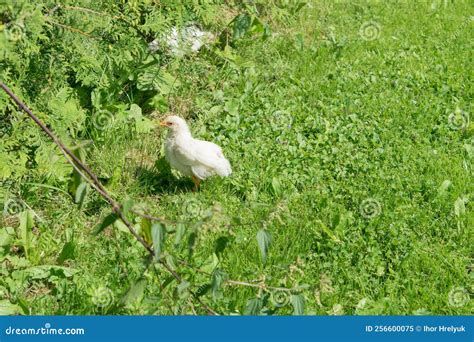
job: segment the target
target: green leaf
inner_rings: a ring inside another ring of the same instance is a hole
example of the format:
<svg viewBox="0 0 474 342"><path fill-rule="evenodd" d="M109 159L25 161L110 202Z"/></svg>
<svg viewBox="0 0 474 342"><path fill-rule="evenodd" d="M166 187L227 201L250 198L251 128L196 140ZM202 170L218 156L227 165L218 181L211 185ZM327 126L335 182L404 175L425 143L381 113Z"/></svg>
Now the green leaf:
<svg viewBox="0 0 474 342"><path fill-rule="evenodd" d="M212 279L211 283L212 293L214 300L218 299L222 297L222 294L221 287L225 280L226 276L226 274L221 270L222 269L216 268L212 274Z"/></svg>
<svg viewBox="0 0 474 342"><path fill-rule="evenodd" d="M160 66L154 66L148 68L138 76L137 83L137 89L144 91L148 91L159 90L160 86L163 81L163 72Z"/></svg>
<svg viewBox="0 0 474 342"><path fill-rule="evenodd" d="M135 123L135 127L137 132L140 133L147 133L151 131L155 126L155 125L151 120L146 117L142 116L142 108L135 104L132 104L130 107L129 114L129 118L133 119Z"/></svg>
<svg viewBox="0 0 474 342"><path fill-rule="evenodd" d="M440 195L444 195L452 184L453 183L449 180L444 180L440 187L438 189L438 194Z"/></svg>
<svg viewBox="0 0 474 342"><path fill-rule="evenodd" d="M32 238L32 234L31 236L33 226L34 224L32 214L30 210L24 210L20 215L20 227L22 244L24 248L26 257L28 258L29 251L31 246Z"/></svg>
<svg viewBox="0 0 474 342"><path fill-rule="evenodd" d="M46 144L41 144L39 148L36 151L35 157L35 161L37 164L37 172L44 175L48 178L51 178L63 181L67 179L71 173L72 167L65 159L63 155L59 151L54 143L48 143Z"/></svg>
<svg viewBox="0 0 474 342"><path fill-rule="evenodd" d="M112 213L105 217L105 218L102 222L102 223L98 225L93 229L93 233L94 235L98 235L100 233L106 228L114 223L118 218L117 214L113 213Z"/></svg>
<svg viewBox="0 0 474 342"><path fill-rule="evenodd" d="M18 305L13 304L7 300L5 299L1 300L0 301L0 316L11 315L16 315L21 314L22 310L21 309Z"/></svg>
<svg viewBox="0 0 474 342"><path fill-rule="evenodd" d="M454 212L457 217L459 217L464 214L465 214L466 210L465 204L468 202L468 198L466 197L460 197L455 201L454 206Z"/></svg>
<svg viewBox="0 0 474 342"><path fill-rule="evenodd" d="M188 251L189 257L191 257L193 253L195 245L197 241L198 235L197 236L197 231L195 228L190 234L188 238Z"/></svg>
<svg viewBox="0 0 474 342"><path fill-rule="evenodd" d="M244 311L244 315L258 315L262 309L263 307L263 300L260 298L255 298L247 301L246 306Z"/></svg>
<svg viewBox="0 0 474 342"><path fill-rule="evenodd" d="M240 38L244 37L247 32L250 28L251 27L252 19L250 15L246 13L242 13L244 14L240 14L234 19L233 30L233 40L242 39Z"/></svg>
<svg viewBox="0 0 474 342"><path fill-rule="evenodd" d="M134 283L122 297L120 301L121 304L126 306L129 305L139 302L143 299L144 291L146 287L146 280L142 278L141 278L136 282Z"/></svg>
<svg viewBox="0 0 474 342"><path fill-rule="evenodd" d="M68 241L70 242L65 243L58 258L58 262L61 263L62 263L67 260L71 260L75 259L75 243L72 241Z"/></svg>
<svg viewBox="0 0 474 342"><path fill-rule="evenodd" d="M228 244L229 242L229 238L224 236L222 236L218 238L215 243L215 253L218 257L222 253Z"/></svg>
<svg viewBox="0 0 474 342"><path fill-rule="evenodd" d="M178 223L177 225L175 239L175 246L178 246L180 243L185 234L186 230L186 225L182 223Z"/></svg>
<svg viewBox="0 0 474 342"><path fill-rule="evenodd" d="M341 242L339 238L334 234L332 230L328 228L326 224L319 220L317 220L317 224L318 222L320 226L324 233L325 232L333 241L338 243Z"/></svg>
<svg viewBox="0 0 474 342"><path fill-rule="evenodd" d="M211 284L207 283L198 287L198 289L196 291L196 296L199 297L200 297L206 294L211 288L212 287Z"/></svg>
<svg viewBox="0 0 474 342"><path fill-rule="evenodd" d="M0 228L0 247L7 246L11 243L12 237L8 233L6 229L2 228Z"/></svg>
<svg viewBox="0 0 474 342"><path fill-rule="evenodd" d="M263 263L265 264L269 248L272 241L272 237L269 232L268 232L264 229L260 229L257 233L257 240L261 255Z"/></svg>
<svg viewBox="0 0 474 342"><path fill-rule="evenodd" d="M120 220L116 220L114 223L114 227L118 229L120 231L126 233L130 233L130 231L126 225Z"/></svg>
<svg viewBox="0 0 474 342"><path fill-rule="evenodd" d="M151 230L152 234L153 245L155 253L155 257L158 259L159 258L164 247L166 234L166 229L164 225L160 223L154 223L152 226Z"/></svg>
<svg viewBox="0 0 474 342"><path fill-rule="evenodd" d="M85 200L88 190L88 183L84 182L82 182L77 188L75 195L75 203L78 204L79 209L81 208Z"/></svg>
<svg viewBox="0 0 474 342"><path fill-rule="evenodd" d="M142 218L140 222L140 233L144 240L149 244L150 244L154 241L152 241L151 225L151 220L147 218Z"/></svg>
<svg viewBox="0 0 474 342"><path fill-rule="evenodd" d="M304 313L304 307L305 303L303 295L299 294L292 294L290 298L290 302L292 305L294 310L293 311L293 315L303 315Z"/></svg>
<svg viewBox="0 0 474 342"><path fill-rule="evenodd" d="M179 297L182 299L187 297L189 296L189 292L188 290L190 286L190 284L189 282L184 280L178 285L176 289Z"/></svg>
<svg viewBox="0 0 474 342"><path fill-rule="evenodd" d="M127 199L122 202L122 210L125 216L126 215L127 215L131 208L132 208L133 204L133 200L131 199Z"/></svg>
<svg viewBox="0 0 474 342"><path fill-rule="evenodd" d="M78 272L77 270L70 268L61 266L53 265L42 265L36 266L29 267L25 269L12 272L12 278L22 280L26 278L34 280L48 279L51 277L56 276L54 277L68 278L72 276Z"/></svg>
<svg viewBox="0 0 474 342"><path fill-rule="evenodd" d="M73 169L73 170L69 187L69 192L74 196L76 196L78 187L84 182L82 177L80 173L74 168ZM71 148L72 153L82 162L85 162L85 159L86 153L83 146L87 144L87 142L82 142L82 145Z"/></svg>

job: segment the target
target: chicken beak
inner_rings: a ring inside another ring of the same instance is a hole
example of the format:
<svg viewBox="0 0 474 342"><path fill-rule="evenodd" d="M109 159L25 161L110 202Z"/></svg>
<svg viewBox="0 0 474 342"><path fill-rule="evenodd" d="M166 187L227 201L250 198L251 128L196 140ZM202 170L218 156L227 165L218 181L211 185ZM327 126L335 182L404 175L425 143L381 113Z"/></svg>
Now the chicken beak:
<svg viewBox="0 0 474 342"><path fill-rule="evenodd" d="M163 127L167 127L168 126L166 122L167 121L162 121L158 124Z"/></svg>

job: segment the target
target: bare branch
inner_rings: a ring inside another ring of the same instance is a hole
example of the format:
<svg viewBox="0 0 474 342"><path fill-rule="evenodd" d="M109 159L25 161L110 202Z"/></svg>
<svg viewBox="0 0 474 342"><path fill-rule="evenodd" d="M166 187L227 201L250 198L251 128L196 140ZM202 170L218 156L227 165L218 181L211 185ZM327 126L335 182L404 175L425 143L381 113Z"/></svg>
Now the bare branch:
<svg viewBox="0 0 474 342"><path fill-rule="evenodd" d="M36 116L32 112L1 80L0 82L0 86L17 105L49 136L58 147L65 157L66 159L82 177L92 185L98 192L111 206L114 212L127 227L130 232L143 246L149 253L151 257L155 258L155 253L152 247L146 243L142 237L138 234L121 209L121 205L112 198L100 182L97 177L72 151L68 149L58 137ZM182 282L182 277L163 260L159 260L159 262L177 281ZM201 301L199 297L192 291L190 291L191 294L198 303L211 315L217 315L217 313Z"/></svg>

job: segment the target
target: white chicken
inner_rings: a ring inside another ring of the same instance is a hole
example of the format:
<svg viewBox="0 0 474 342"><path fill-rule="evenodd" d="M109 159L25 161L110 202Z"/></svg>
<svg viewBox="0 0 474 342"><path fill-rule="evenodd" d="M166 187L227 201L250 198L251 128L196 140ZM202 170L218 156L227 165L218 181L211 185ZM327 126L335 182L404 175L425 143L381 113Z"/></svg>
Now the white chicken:
<svg viewBox="0 0 474 342"><path fill-rule="evenodd" d="M190 176L195 184L194 191L198 189L201 181L216 174L223 177L229 176L232 172L230 163L224 156L220 147L211 142L195 139L193 138L185 120L177 116L168 116L159 124L170 129L165 142L165 156L171 167L177 170L186 176Z"/></svg>

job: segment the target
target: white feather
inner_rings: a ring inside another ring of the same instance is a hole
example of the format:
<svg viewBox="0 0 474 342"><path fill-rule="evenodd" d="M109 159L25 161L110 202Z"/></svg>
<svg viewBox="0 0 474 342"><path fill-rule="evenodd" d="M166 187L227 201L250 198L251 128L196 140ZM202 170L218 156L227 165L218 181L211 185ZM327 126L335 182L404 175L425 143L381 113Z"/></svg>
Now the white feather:
<svg viewBox="0 0 474 342"><path fill-rule="evenodd" d="M185 121L181 118L174 116L170 116L164 121L169 123L170 132L165 142L165 157L172 167L187 176L194 176L199 179L203 180L214 175L225 177L229 176L232 172L231 166L229 162L225 157L220 147L214 143L193 138Z"/></svg>

